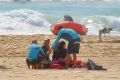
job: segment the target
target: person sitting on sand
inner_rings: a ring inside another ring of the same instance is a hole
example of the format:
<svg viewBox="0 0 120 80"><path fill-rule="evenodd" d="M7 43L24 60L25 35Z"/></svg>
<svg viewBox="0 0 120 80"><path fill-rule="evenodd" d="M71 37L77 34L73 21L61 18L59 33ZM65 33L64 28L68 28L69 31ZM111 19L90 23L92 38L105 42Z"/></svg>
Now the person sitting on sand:
<svg viewBox="0 0 120 80"><path fill-rule="evenodd" d="M37 40L32 40L32 42L28 47L28 55L26 60L26 64L27 63L29 70L31 65L32 67L32 69L37 69L38 68L38 64L45 58L45 54L42 48L37 44Z"/></svg>
<svg viewBox="0 0 120 80"><path fill-rule="evenodd" d="M50 47L50 40L49 36L45 36L44 41L42 47L43 51L44 51L46 56L46 60L49 62L51 62L50 57L49 59Z"/></svg>
<svg viewBox="0 0 120 80"><path fill-rule="evenodd" d="M65 67L66 65L66 53L67 55L66 43L64 41L60 41L55 49L54 49L52 58L53 64L58 64ZM81 60L78 60L74 63L76 64L76 68L86 68L86 63L85 62ZM70 58L69 68L70 67L74 66L73 65L73 61L71 57Z"/></svg>
<svg viewBox="0 0 120 80"><path fill-rule="evenodd" d="M63 62L64 64L65 60L67 51L66 47L66 43L64 41L60 41L57 46L53 52L52 61L54 62L55 61L59 63L59 62Z"/></svg>
<svg viewBox="0 0 120 80"><path fill-rule="evenodd" d="M59 29L58 35L51 49L51 51L52 53L53 49L55 49L58 43L58 41L62 38L68 41L69 41L67 49L66 63L66 67L67 69L70 63L70 58L71 60L70 55L71 53L73 56L73 66L72 67L74 68L76 66L75 63L77 59L77 54L79 53L80 41L80 35L77 34L74 30L70 29L63 29L63 27L59 27L58 31Z"/></svg>

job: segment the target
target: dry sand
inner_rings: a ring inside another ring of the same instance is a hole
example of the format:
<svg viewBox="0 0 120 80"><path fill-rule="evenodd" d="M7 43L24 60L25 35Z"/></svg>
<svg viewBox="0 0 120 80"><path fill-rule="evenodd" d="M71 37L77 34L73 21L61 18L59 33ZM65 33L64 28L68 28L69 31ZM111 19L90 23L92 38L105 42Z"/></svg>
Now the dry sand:
<svg viewBox="0 0 120 80"><path fill-rule="evenodd" d="M98 36L86 36L82 37L82 38L80 53L78 54L78 58L83 60L86 61L87 61L88 58L90 58L96 62L96 63L101 65L108 69L108 71L91 71L84 69L77 69L59 70L52 69L42 70L36 70L28 69L25 62L26 57L27 53L27 45L32 42L30 41L33 39L37 39L40 45L42 45L44 35L40 35L26 36L25 35L17 36L10 35L8 36L0 36L0 80L120 80L120 36L116 37L115 36L111 37L103 37L103 43L98 43ZM54 36L51 36L51 40L52 44L55 38Z"/></svg>

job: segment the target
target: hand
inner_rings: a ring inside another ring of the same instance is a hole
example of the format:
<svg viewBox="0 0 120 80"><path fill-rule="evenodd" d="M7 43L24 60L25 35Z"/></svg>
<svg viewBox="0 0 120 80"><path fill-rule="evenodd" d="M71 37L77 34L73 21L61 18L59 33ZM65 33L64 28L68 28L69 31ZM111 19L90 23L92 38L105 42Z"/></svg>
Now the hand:
<svg viewBox="0 0 120 80"><path fill-rule="evenodd" d="M54 50L52 47L49 51L50 54L53 53L53 49Z"/></svg>
<svg viewBox="0 0 120 80"><path fill-rule="evenodd" d="M51 54L51 51L49 49L47 52L47 55Z"/></svg>

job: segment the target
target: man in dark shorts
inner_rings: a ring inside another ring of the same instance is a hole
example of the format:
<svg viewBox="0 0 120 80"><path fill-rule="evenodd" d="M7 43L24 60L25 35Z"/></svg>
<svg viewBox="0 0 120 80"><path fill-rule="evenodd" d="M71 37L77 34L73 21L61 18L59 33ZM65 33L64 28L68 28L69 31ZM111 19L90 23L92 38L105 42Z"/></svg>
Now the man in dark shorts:
<svg viewBox="0 0 120 80"><path fill-rule="evenodd" d="M55 49L58 43L61 38L67 40L69 42L68 45L67 49L68 51L67 50L66 62L66 66L67 68L70 63L70 58L71 60L70 55L71 53L73 56L73 69L75 67L75 63L77 59L77 54L79 53L80 43L80 35L75 32L74 30L70 29L64 29L61 27L59 27L59 30L58 35L52 47L52 49Z"/></svg>

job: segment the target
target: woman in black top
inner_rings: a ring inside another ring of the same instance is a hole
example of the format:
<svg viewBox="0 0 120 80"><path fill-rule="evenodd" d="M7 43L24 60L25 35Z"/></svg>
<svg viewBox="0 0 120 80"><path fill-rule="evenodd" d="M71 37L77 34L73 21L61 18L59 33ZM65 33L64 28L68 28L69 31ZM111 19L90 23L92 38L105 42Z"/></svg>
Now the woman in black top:
<svg viewBox="0 0 120 80"><path fill-rule="evenodd" d="M53 57L52 61L56 60L60 61L64 61L66 56L67 51L66 47L66 43L64 41L60 41L57 46L55 50L53 52Z"/></svg>

